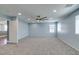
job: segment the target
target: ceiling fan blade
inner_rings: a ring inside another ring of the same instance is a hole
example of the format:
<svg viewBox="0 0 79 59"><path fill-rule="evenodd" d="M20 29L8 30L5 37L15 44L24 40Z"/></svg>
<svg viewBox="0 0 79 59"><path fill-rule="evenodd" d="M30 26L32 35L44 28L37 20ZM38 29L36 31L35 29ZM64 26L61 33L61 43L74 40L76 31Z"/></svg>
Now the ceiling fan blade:
<svg viewBox="0 0 79 59"><path fill-rule="evenodd" d="M41 16L37 16L35 17L39 17Z"/></svg>
<svg viewBox="0 0 79 59"><path fill-rule="evenodd" d="M46 19L48 17L42 17L44 18L40 18L42 19Z"/></svg>
<svg viewBox="0 0 79 59"><path fill-rule="evenodd" d="M36 16L36 20L44 20L48 17L44 17Z"/></svg>

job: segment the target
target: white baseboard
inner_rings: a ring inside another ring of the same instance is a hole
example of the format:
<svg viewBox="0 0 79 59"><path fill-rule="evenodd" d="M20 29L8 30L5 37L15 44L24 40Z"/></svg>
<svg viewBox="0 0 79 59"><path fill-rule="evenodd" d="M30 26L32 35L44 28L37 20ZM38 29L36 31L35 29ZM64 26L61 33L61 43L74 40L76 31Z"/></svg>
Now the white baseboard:
<svg viewBox="0 0 79 59"><path fill-rule="evenodd" d="M64 42L66 44L78 51L79 51L79 49L73 46L67 42L62 39L58 39Z"/></svg>

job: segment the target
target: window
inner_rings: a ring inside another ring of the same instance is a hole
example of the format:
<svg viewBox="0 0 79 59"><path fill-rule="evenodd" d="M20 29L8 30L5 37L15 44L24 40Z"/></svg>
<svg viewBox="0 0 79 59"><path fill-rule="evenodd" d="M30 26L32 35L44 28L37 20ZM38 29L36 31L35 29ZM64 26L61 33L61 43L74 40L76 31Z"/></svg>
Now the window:
<svg viewBox="0 0 79 59"><path fill-rule="evenodd" d="M7 31L7 22L5 21L0 21L0 31Z"/></svg>
<svg viewBox="0 0 79 59"><path fill-rule="evenodd" d="M0 24L0 31L7 31L7 25L5 24Z"/></svg>
<svg viewBox="0 0 79 59"><path fill-rule="evenodd" d="M49 31L50 33L54 33L55 31L55 24L50 24L49 27Z"/></svg>
<svg viewBox="0 0 79 59"><path fill-rule="evenodd" d="M4 27L4 31L7 31L7 24L5 24Z"/></svg>
<svg viewBox="0 0 79 59"><path fill-rule="evenodd" d="M77 15L75 21L75 34L79 34L79 15Z"/></svg>
<svg viewBox="0 0 79 59"><path fill-rule="evenodd" d="M58 23L58 29L57 27L58 32L61 32L61 23Z"/></svg>

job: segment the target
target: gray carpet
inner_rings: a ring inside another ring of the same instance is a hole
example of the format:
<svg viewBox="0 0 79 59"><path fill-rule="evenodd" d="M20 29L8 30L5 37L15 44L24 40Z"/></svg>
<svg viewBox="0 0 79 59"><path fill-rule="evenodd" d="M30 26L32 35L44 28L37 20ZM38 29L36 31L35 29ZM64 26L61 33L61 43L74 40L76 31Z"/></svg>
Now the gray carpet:
<svg viewBox="0 0 79 59"><path fill-rule="evenodd" d="M28 37L30 38L25 38L21 40L20 40L18 44L9 44L2 46L0 46L0 54L3 55L79 55L79 52L67 45L60 40L56 39L57 38L53 38L49 37L51 38L47 37L46 38L42 37L40 38L36 37Z"/></svg>

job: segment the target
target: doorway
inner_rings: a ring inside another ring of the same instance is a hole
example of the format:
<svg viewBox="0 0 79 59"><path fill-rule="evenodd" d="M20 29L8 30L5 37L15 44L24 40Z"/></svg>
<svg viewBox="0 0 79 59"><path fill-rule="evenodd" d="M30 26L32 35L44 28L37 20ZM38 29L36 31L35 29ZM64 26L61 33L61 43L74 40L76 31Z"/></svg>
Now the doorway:
<svg viewBox="0 0 79 59"><path fill-rule="evenodd" d="M9 39L9 21L3 20L1 20L0 23L0 45L8 44L7 43L7 42Z"/></svg>

